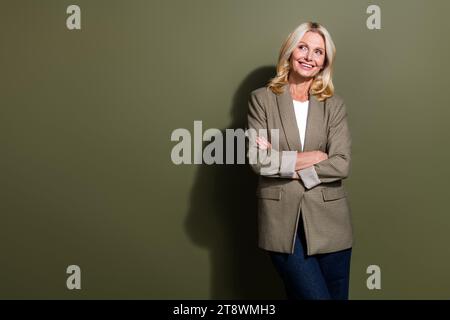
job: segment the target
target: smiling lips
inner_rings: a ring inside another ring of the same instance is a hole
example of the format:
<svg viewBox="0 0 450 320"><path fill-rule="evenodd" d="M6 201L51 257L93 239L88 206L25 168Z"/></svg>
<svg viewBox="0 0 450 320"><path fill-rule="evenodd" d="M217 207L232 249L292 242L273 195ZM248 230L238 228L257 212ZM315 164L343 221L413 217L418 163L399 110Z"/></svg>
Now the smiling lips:
<svg viewBox="0 0 450 320"><path fill-rule="evenodd" d="M313 69L314 67L315 66L299 61L298 62L302 68L302 69L309 70Z"/></svg>

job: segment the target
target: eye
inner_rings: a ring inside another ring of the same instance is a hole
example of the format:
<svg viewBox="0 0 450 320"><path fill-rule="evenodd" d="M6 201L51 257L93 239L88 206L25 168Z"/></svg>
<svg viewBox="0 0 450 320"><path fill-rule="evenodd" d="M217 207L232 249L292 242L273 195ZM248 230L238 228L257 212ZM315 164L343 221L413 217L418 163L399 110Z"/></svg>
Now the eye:
<svg viewBox="0 0 450 320"><path fill-rule="evenodd" d="M316 54L321 55L324 53L320 50L316 50Z"/></svg>
<svg viewBox="0 0 450 320"><path fill-rule="evenodd" d="M300 45L299 48L301 50L303 50L307 48L305 45Z"/></svg>

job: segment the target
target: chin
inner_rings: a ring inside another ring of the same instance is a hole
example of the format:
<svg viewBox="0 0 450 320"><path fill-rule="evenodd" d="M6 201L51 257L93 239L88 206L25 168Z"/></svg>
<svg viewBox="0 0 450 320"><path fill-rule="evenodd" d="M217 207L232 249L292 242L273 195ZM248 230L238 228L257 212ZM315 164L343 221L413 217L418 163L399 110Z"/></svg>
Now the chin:
<svg viewBox="0 0 450 320"><path fill-rule="evenodd" d="M299 71L295 72L298 73L296 74L304 78L312 78L316 75L314 74L310 73L312 74L301 72L297 72Z"/></svg>

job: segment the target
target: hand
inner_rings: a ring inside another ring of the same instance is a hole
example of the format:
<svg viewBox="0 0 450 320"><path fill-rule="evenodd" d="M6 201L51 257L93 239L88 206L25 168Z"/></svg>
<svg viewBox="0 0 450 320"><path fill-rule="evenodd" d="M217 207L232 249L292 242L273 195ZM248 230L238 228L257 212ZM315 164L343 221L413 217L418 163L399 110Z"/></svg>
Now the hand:
<svg viewBox="0 0 450 320"><path fill-rule="evenodd" d="M297 154L296 171L307 168L324 160L328 159L328 155L322 151L316 150L317 151L299 152Z"/></svg>
<svg viewBox="0 0 450 320"><path fill-rule="evenodd" d="M315 156L315 162L314 164L318 163L327 159L328 159L328 155L325 153L319 150L315 150L317 151L312 151L313 155L314 158Z"/></svg>
<svg viewBox="0 0 450 320"><path fill-rule="evenodd" d="M262 150L270 149L271 148L271 144L263 137L258 136L256 139L256 142L259 148Z"/></svg>

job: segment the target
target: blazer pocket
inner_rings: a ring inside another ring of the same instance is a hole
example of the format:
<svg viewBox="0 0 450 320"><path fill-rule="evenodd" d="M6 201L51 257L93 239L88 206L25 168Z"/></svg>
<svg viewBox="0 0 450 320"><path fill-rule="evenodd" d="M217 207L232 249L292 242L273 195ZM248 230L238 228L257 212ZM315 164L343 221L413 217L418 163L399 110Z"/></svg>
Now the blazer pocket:
<svg viewBox="0 0 450 320"><path fill-rule="evenodd" d="M268 187L264 188L261 188L256 191L256 196L259 198L277 200L281 200L281 187Z"/></svg>
<svg viewBox="0 0 450 320"><path fill-rule="evenodd" d="M347 194L345 188L343 187L340 187L336 188L325 188L321 190L322 192L323 200L326 201L330 201L340 199L346 197Z"/></svg>

